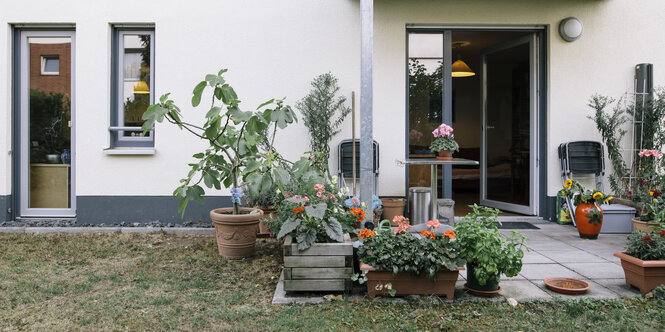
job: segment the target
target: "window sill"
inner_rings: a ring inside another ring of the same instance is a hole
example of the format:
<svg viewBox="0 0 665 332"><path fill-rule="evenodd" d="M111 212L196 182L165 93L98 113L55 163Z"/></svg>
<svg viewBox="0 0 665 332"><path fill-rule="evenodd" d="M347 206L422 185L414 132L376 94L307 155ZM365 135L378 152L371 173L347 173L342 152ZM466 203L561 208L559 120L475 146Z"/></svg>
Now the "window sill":
<svg viewBox="0 0 665 332"><path fill-rule="evenodd" d="M153 148L140 148L122 147L117 148L108 148L103 150L104 155L154 155L157 151Z"/></svg>

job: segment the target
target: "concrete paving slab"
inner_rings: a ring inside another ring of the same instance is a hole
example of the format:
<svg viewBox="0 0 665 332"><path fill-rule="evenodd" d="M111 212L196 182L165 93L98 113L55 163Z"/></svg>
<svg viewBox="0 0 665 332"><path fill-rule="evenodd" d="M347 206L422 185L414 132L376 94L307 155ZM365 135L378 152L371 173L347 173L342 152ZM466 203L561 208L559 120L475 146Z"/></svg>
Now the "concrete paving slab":
<svg viewBox="0 0 665 332"><path fill-rule="evenodd" d="M527 280L507 280L499 282L502 289L500 295L506 298L513 298L519 301L535 299L552 299L551 295L546 292L533 283Z"/></svg>
<svg viewBox="0 0 665 332"><path fill-rule="evenodd" d="M552 240L547 241L543 241L539 242L531 241L527 243L527 247L533 250L538 251L542 251L565 250L570 249L574 247L564 242L560 241Z"/></svg>
<svg viewBox="0 0 665 332"><path fill-rule="evenodd" d="M525 278L531 280L541 280L546 278L555 277L575 278L579 279L584 277L583 276L559 264L523 264L522 271L519 273Z"/></svg>
<svg viewBox="0 0 665 332"><path fill-rule="evenodd" d="M620 279L594 279L594 282L603 286L607 288L622 297L629 298L641 295L639 291L635 288L628 288L625 283L625 277Z"/></svg>
<svg viewBox="0 0 665 332"><path fill-rule="evenodd" d="M0 227L0 233L25 233L25 227Z"/></svg>
<svg viewBox="0 0 665 332"><path fill-rule="evenodd" d="M525 254L522 260L523 264L539 264L550 263L554 263L556 262L547 257L542 255L541 253L535 251L531 251L529 252L525 252Z"/></svg>
<svg viewBox="0 0 665 332"><path fill-rule="evenodd" d="M120 227L25 227L25 233L40 234L52 234L56 233L67 234L98 233L120 233Z"/></svg>
<svg viewBox="0 0 665 332"><path fill-rule="evenodd" d="M587 278L593 279L600 278L624 278L624 272L622 268L618 265L610 262L600 263L563 263L562 261L562 265L566 267Z"/></svg>
<svg viewBox="0 0 665 332"><path fill-rule="evenodd" d="M282 271L273 297L272 304L317 304L322 303L326 300L321 296L313 296L308 293L296 294L287 294L283 287L283 271Z"/></svg>
<svg viewBox="0 0 665 332"><path fill-rule="evenodd" d="M587 252L582 250L566 251L560 251L556 250L552 251L548 250L540 250L539 253L555 261L560 262L583 263L590 262L601 263L605 263L608 261L603 258L593 254Z"/></svg>
<svg viewBox="0 0 665 332"><path fill-rule="evenodd" d="M580 279L590 284L590 289L586 293L578 295L571 295L555 292L547 288L543 281L537 281L536 283L539 287L552 296L567 299L592 298L620 298L619 294L618 294L603 286L591 280L585 279Z"/></svg>

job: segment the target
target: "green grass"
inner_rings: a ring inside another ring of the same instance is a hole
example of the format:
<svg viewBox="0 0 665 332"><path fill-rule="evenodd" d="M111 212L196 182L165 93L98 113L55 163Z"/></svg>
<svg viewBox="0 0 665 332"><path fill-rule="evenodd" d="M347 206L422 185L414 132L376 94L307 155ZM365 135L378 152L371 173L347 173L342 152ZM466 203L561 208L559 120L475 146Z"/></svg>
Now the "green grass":
<svg viewBox="0 0 665 332"><path fill-rule="evenodd" d="M228 261L218 256L214 237L130 234L44 235L18 234L0 234L0 330L47 330L51 331L94 330L229 330L246 331L267 330L348 331L441 330L556 331L567 330L629 331L640 330L662 331L665 327L665 302L639 299L623 300L536 301L523 303L514 308L505 303L493 303L479 300L444 305L434 298L407 304L373 302L367 299L357 302L336 302L319 305L274 306L270 304L281 266L282 259L278 240L258 240L257 256L248 260Z"/></svg>

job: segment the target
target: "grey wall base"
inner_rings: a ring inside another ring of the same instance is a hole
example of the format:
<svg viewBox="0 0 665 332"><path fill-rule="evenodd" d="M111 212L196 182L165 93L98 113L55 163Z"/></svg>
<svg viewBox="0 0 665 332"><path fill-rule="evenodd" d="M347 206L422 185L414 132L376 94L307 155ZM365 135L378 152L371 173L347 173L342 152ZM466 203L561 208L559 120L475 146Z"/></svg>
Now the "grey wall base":
<svg viewBox="0 0 665 332"><path fill-rule="evenodd" d="M190 201L185 211L184 218L177 211L179 199L171 196L77 196L77 224L113 224L123 222L140 222L159 221L163 223L181 223L189 221L196 223L200 221L210 222L209 211L215 208L232 206L230 196L222 196L206 197L204 205Z"/></svg>
<svg viewBox="0 0 665 332"><path fill-rule="evenodd" d="M12 217L9 209L11 208L11 196L7 195L0 195L0 222L6 221L10 221Z"/></svg>

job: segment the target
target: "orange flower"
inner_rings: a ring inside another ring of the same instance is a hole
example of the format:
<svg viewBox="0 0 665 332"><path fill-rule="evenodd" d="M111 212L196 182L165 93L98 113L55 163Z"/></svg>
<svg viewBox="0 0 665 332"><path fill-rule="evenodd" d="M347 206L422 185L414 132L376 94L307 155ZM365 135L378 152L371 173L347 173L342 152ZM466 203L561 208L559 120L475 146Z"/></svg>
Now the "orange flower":
<svg viewBox="0 0 665 332"><path fill-rule="evenodd" d="M456 236L455 232L452 230L448 230L444 232L444 237L451 239L454 239Z"/></svg>
<svg viewBox="0 0 665 332"><path fill-rule="evenodd" d="M434 240L435 238L435 234L433 232L426 230L422 230L420 234L424 237L428 237Z"/></svg>
<svg viewBox="0 0 665 332"><path fill-rule="evenodd" d="M305 210L305 208L303 207L295 207L297 208L293 208L292 211L297 214Z"/></svg>
<svg viewBox="0 0 665 332"><path fill-rule="evenodd" d="M371 230L368 230L366 227L365 229L360 231L358 235L358 237L363 238L367 238L372 237L376 235L375 231Z"/></svg>
<svg viewBox="0 0 665 332"><path fill-rule="evenodd" d="M366 215L365 211L362 209L357 207L353 207L350 211L351 214L355 215L359 222L362 222L364 219Z"/></svg>

